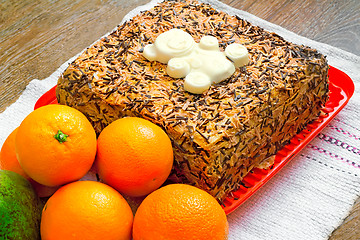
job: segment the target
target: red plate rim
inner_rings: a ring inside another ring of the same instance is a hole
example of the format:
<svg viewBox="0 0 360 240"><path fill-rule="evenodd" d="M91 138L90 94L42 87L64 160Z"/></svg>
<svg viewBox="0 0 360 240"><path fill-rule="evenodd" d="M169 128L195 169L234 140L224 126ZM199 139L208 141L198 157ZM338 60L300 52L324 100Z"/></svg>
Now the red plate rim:
<svg viewBox="0 0 360 240"><path fill-rule="evenodd" d="M329 88L330 90L329 99L322 110L325 114L306 126L306 128L298 134L293 137L288 144L281 149L276 155L274 165L269 169L261 169L255 168L250 173L245 176L239 189L231 193L223 202L223 208L227 215L233 211L248 199L261 187L273 177L278 172L316 136L347 104L354 92L355 87L353 82L349 76L335 67L330 66L329 73ZM50 104L57 104L56 95L56 86L54 86L37 100L34 109Z"/></svg>

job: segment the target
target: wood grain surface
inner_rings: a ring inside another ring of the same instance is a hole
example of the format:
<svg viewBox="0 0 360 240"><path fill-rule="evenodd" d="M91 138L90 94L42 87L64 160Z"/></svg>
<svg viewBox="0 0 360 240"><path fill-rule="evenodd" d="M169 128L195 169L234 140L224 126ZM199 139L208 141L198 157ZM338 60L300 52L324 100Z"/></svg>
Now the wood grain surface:
<svg viewBox="0 0 360 240"><path fill-rule="evenodd" d="M35 78L40 79L46 78L63 63L119 24L126 13L137 6L147 3L150 0L64 0L58 1L36 0L2 0L0 4L0 112L16 100L31 80ZM223 0L222 2L234 7L251 13L266 20L279 25L298 34L342 49L360 56L360 0L349 1L345 0L251 0ZM331 240L360 239L360 203L359 198L351 212L340 227L333 232L330 238Z"/></svg>

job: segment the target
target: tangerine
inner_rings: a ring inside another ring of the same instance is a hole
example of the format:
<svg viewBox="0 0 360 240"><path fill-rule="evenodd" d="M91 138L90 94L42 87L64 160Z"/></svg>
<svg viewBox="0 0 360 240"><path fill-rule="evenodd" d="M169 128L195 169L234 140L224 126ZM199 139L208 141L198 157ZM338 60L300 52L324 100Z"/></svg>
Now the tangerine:
<svg viewBox="0 0 360 240"><path fill-rule="evenodd" d="M73 239L92 240L104 239L109 240L131 240L131 231L133 220L133 214L130 207L121 194L109 186L99 182L91 181L78 181L66 185L62 187L51 196L43 208L41 223L41 236L42 240L69 240Z"/></svg>
<svg viewBox="0 0 360 240"><path fill-rule="evenodd" d="M28 180L32 179L25 173L25 172L20 165L17 158L15 148L15 139L18 128L15 128L6 139L1 149L0 156L0 169L9 170L17 173L21 175Z"/></svg>
<svg viewBox="0 0 360 240"><path fill-rule="evenodd" d="M40 183L47 186L56 186L65 184L80 179L88 172L92 165L96 154L96 133L89 121L81 112L68 106L51 104L41 107L33 111L23 120L18 129L16 136L15 143L16 151L19 162L23 169L31 178Z"/></svg>
<svg viewBox="0 0 360 240"><path fill-rule="evenodd" d="M139 197L150 193L162 185L169 175L173 164L173 153L171 141L167 135L160 127L149 121L141 118L133 117L126 117L113 122L103 129L98 138L97 154L95 164L99 175L102 180L119 191L130 196Z"/></svg>
<svg viewBox="0 0 360 240"><path fill-rule="evenodd" d="M207 240L210 238L213 240L223 240L228 239L228 223L226 215L224 211L216 199L206 192L193 186L182 184L170 184L159 189L148 195L140 205L134 217L133 232L133 240L156 240L160 239L175 240Z"/></svg>
<svg viewBox="0 0 360 240"><path fill-rule="evenodd" d="M56 191L57 187L48 187L36 182L27 175L20 165L16 155L15 144L15 139L18 128L14 129L5 141L1 149L0 156L0 169L9 170L17 173L21 175L29 181L32 185L35 191L39 197L48 197L54 193Z"/></svg>

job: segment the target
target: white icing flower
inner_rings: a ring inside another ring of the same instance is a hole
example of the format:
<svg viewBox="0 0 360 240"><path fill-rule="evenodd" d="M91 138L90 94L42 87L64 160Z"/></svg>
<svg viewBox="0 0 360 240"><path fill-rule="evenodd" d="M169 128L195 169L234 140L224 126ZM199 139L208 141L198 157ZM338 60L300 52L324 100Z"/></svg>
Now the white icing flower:
<svg viewBox="0 0 360 240"><path fill-rule="evenodd" d="M246 48L239 44L232 44L227 47L224 52L220 52L218 39L212 36L203 36L198 44L193 39L191 35L179 29L173 29L159 35L153 44L145 46L143 54L145 58L151 61L157 61L168 64L167 68L167 72L170 77L177 78L181 78L185 77L184 88L187 91L196 94L200 94L207 90L212 83L218 83L230 77L235 71L235 67L239 67L248 63L248 53Z"/></svg>

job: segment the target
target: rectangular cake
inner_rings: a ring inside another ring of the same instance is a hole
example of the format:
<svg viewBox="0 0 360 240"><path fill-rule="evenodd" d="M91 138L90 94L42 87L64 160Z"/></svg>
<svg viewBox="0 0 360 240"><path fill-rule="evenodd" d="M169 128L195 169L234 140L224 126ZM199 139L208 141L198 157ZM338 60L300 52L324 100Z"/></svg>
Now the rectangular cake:
<svg viewBox="0 0 360 240"><path fill-rule="evenodd" d="M328 65L324 56L313 49L288 42L276 34L264 30L236 16L232 16L213 8L208 4L191 1L164 1L153 8L143 12L117 27L112 33L96 42L71 63L58 80L57 93L58 102L76 108L86 115L98 133L112 121L127 116L135 116L144 118L162 127L172 141L174 152L174 168L170 178L174 181L195 185L207 191L221 202L232 191L239 187L244 176L255 167L269 159L310 122L316 119L328 98ZM239 43L247 48L249 55L249 63L245 66L236 69L234 74L222 82L211 85L209 89L201 94L193 94L183 90L184 78L170 78L166 72L166 64L144 58L143 51L145 46L154 42L158 35L174 28L178 28L190 34L197 43L203 35L209 35L217 38L222 52L228 44Z"/></svg>

